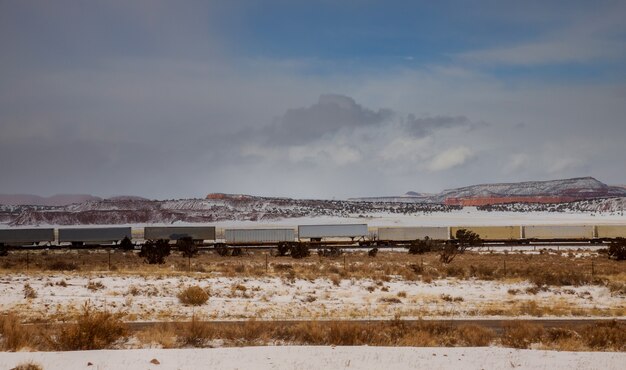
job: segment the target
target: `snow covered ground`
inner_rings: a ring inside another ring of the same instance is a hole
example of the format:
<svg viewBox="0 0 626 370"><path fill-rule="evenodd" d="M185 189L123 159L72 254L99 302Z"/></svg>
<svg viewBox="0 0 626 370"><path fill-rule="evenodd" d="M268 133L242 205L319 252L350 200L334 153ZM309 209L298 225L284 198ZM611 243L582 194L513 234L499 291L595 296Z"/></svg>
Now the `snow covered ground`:
<svg viewBox="0 0 626 370"><path fill-rule="evenodd" d="M176 369L289 369L293 370L324 369L421 369L537 369L623 369L626 362L626 353L596 352L566 352L483 347L479 348L424 348L402 347L375 347L285 346L281 347L258 347L199 349L165 349L113 350L62 352L34 352L0 353L0 369L9 369L23 362L32 361L41 365L47 370L64 370L85 369L94 370L145 369L157 370Z"/></svg>
<svg viewBox="0 0 626 370"><path fill-rule="evenodd" d="M408 215L393 213L374 213L361 217L344 217L328 216L289 218L270 221L224 221L209 223L219 228L240 227L256 228L263 227L294 227L298 225L311 224L367 223L369 227L388 226L461 226L504 225L538 225L561 224L590 224L594 225L615 224L626 224L626 216L619 213L548 212L495 212L480 211L473 207L466 207L461 210L446 212L423 213ZM129 226L138 228L157 225L172 226L172 224L121 224L115 226ZM183 222L175 222L174 225L182 226L186 225L193 226L198 224ZM42 224L37 227L55 227L59 225ZM0 224L0 228L9 228L8 224ZM99 225L82 225L76 227L93 227ZM23 226L26 228L34 226ZM64 225L60 227L68 227Z"/></svg>
<svg viewBox="0 0 626 370"><path fill-rule="evenodd" d="M407 215L388 213L371 214L366 217L351 217L347 218L329 217L314 217L294 218L262 223L249 221L229 221L216 223L216 227L260 227L264 225L291 226L302 224L364 223L371 227L384 226L461 226L504 225L533 225L556 224L626 224L626 215L599 213L594 214L584 213L525 212L493 212L479 211L474 207L466 207L462 210L447 212L438 212L414 215Z"/></svg>
<svg viewBox="0 0 626 370"><path fill-rule="evenodd" d="M522 281L498 281L442 279L429 282L404 280L400 277L387 282L364 279L346 279L333 281L320 278L314 280L273 277L247 277L165 276L106 275L83 273L32 273L30 274L8 274L0 277L0 311L14 310L31 319L62 319L68 314L76 313L87 302L100 309L123 313L126 321L162 321L189 320L193 313L202 315L208 319L229 320L256 319L260 320L325 319L390 319L398 316L404 318L472 318L514 316L518 318L529 318L539 314L543 317L604 317L623 316L626 311L626 301L623 296L613 295L605 286L551 287L544 291L532 291L530 283ZM198 285L210 291L210 300L201 307L187 307L179 303L177 294L183 287ZM26 299L23 294L26 283L36 292L37 297Z"/></svg>

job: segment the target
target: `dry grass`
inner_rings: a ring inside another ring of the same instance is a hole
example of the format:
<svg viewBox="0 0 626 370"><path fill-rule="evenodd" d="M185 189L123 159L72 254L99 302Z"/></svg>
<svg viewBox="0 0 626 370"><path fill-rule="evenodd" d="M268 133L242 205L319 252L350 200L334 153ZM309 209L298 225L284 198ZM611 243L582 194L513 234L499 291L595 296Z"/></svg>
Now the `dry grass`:
<svg viewBox="0 0 626 370"><path fill-rule="evenodd" d="M19 364L15 367L10 370L43 370L43 367L40 365L34 362L30 361L31 362L21 363Z"/></svg>
<svg viewBox="0 0 626 370"><path fill-rule="evenodd" d="M126 337L128 332L126 325L120 320L119 316L105 311L97 311L92 309L89 305L85 305L81 314L77 319L77 323L64 326L59 333L50 337L49 340L54 348L60 350L82 350L101 349L108 348L118 341Z"/></svg>
<svg viewBox="0 0 626 370"><path fill-rule="evenodd" d="M180 302L185 305L199 306L205 304L209 298L209 294L205 290L198 286L192 286L184 289L179 292L177 296Z"/></svg>
<svg viewBox="0 0 626 370"><path fill-rule="evenodd" d="M457 257L451 265L441 265L435 252L416 255L381 250L375 258L369 257L366 251L345 253L346 264L341 260L314 255L300 259L272 256L263 251L250 251L245 256L236 258L225 258L211 252L202 251L194 260L191 272L187 266L188 260L178 253L171 254L166 265L147 265L133 252L115 251L111 253L111 264L116 266L115 274L152 275L197 275L250 277L269 276L310 279L325 278L332 280L370 278L377 280L400 278L411 281L420 280L427 282L440 278L451 277L462 279L498 280L513 279L529 280L540 286L546 286L622 283L626 283L626 263L593 256L570 258L566 252L536 254L510 253L506 255L483 253L466 253ZM30 252L28 271L63 270L79 269L85 272L102 272L108 270L108 256L106 252L97 250L46 251ZM0 272L24 272L27 266L25 252L15 251L4 257ZM613 287L618 292L623 291L620 284ZM266 271L266 255L268 262Z"/></svg>
<svg viewBox="0 0 626 370"><path fill-rule="evenodd" d="M503 335L501 339L502 343L504 346L522 349L530 348L530 345L534 343L541 343L542 337L544 333L544 328L539 325L526 322L514 322L505 326Z"/></svg>
<svg viewBox="0 0 626 370"><path fill-rule="evenodd" d="M32 328L23 325L18 315L12 312L8 312L7 314L0 316L0 348L4 351L17 351L26 348L35 348L40 344L35 338Z"/></svg>
<svg viewBox="0 0 626 370"><path fill-rule="evenodd" d="M139 348L151 347L170 348L193 347L271 345L281 344L302 345L360 345L383 346L482 346L499 345L516 348L539 348L576 351L626 351L626 324L613 321L575 327L566 326L549 328L526 322L513 322L505 326L501 334L480 325L452 325L448 323L428 321L410 321L396 320L376 322L333 321L327 322L308 321L295 323L258 321L253 320L241 322L215 323L194 315L188 323L160 323L132 333ZM0 318L0 349L11 351L23 349L42 350L76 350L110 348L123 348L123 339L130 335L124 324L115 316L102 311L94 311L86 307L78 317L76 323L54 326L30 326L21 324L17 314L10 313Z"/></svg>
<svg viewBox="0 0 626 370"><path fill-rule="evenodd" d="M37 294L35 290L29 285L31 284L26 283L23 288L24 296L25 299L32 299L37 298Z"/></svg>

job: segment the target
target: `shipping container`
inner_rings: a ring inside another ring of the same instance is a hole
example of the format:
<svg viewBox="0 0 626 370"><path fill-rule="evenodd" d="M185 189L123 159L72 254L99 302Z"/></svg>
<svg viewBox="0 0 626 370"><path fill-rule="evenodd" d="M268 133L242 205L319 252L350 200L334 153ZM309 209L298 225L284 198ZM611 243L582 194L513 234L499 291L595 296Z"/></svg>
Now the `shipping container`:
<svg viewBox="0 0 626 370"><path fill-rule="evenodd" d="M378 227L378 240L389 241L399 241L422 240L426 238L437 240L449 240L449 231L448 227Z"/></svg>
<svg viewBox="0 0 626 370"><path fill-rule="evenodd" d="M144 232L144 239L149 240L156 240L161 239L176 240L187 237L190 237L194 240L215 240L216 234L215 227L209 226L190 226L188 227L145 227Z"/></svg>
<svg viewBox="0 0 626 370"><path fill-rule="evenodd" d="M620 237L622 238L626 238L626 225L596 225L597 235L598 238L616 238Z"/></svg>
<svg viewBox="0 0 626 370"><path fill-rule="evenodd" d="M225 229L225 239L227 243L235 243L274 242L291 242L295 241L295 229Z"/></svg>
<svg viewBox="0 0 626 370"><path fill-rule="evenodd" d="M368 229L367 224L337 224L333 225L298 225L298 238L311 238L315 239L322 238L349 238L364 237L368 235Z"/></svg>
<svg viewBox="0 0 626 370"><path fill-rule="evenodd" d="M52 242L55 240L54 235L54 229L2 229L0 232L0 244L7 245L25 245L46 242Z"/></svg>
<svg viewBox="0 0 626 370"><path fill-rule="evenodd" d="M539 225L535 226L524 226L524 237L527 239L589 239L594 239L594 226L590 225Z"/></svg>
<svg viewBox="0 0 626 370"><path fill-rule="evenodd" d="M58 234L59 242L74 242L78 243L81 242L85 243L104 242L118 242L126 237L131 238L132 234L130 227L110 227L108 228L63 228L58 230Z"/></svg>
<svg viewBox="0 0 626 370"><path fill-rule="evenodd" d="M450 233L452 238L456 238L456 232L461 229L465 229L472 232L478 234L481 239L488 241L496 241L513 240L517 240L521 238L521 226L464 226L462 227L450 227Z"/></svg>

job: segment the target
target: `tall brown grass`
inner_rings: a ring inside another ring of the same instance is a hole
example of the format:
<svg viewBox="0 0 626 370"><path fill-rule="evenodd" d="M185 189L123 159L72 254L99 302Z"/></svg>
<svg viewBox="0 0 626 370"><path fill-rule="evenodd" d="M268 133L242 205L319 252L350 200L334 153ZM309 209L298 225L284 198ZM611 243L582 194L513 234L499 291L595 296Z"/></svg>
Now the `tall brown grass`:
<svg viewBox="0 0 626 370"><path fill-rule="evenodd" d="M53 347L59 350L87 350L108 348L116 342L125 338L128 334L127 326L120 320L119 316L105 311L99 311L95 310L86 304L76 323L63 326L57 335L52 335L49 339Z"/></svg>
<svg viewBox="0 0 626 370"><path fill-rule="evenodd" d="M19 316L12 312L8 312L6 315L0 315L0 348L4 351L17 351L24 348L34 348L39 344L34 335L33 329L22 324L21 324Z"/></svg>

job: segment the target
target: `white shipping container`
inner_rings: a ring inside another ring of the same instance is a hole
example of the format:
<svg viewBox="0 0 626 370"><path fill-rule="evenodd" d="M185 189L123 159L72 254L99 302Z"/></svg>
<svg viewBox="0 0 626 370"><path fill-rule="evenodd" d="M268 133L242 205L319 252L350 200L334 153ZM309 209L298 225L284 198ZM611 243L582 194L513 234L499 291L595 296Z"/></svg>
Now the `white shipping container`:
<svg viewBox="0 0 626 370"><path fill-rule="evenodd" d="M31 244L41 242L51 242L55 240L54 235L54 229L6 229L0 230L0 243L9 245L14 244Z"/></svg>
<svg viewBox="0 0 626 370"><path fill-rule="evenodd" d="M115 242L120 241L126 237L131 238L132 234L130 227L114 227L110 228L71 228L59 229L59 242Z"/></svg>
<svg viewBox="0 0 626 370"><path fill-rule="evenodd" d="M594 236L594 226L590 225L544 225L540 226L524 226L524 237L527 239L592 239Z"/></svg>
<svg viewBox="0 0 626 370"><path fill-rule="evenodd" d="M426 238L438 240L449 240L449 232L448 227L378 227L378 240L406 241L413 240L422 240Z"/></svg>
<svg viewBox="0 0 626 370"><path fill-rule="evenodd" d="M194 240L215 240L215 227L209 226L183 226L179 227L145 227L144 232L144 239L149 240L165 239L172 240L178 240L185 237L190 237Z"/></svg>
<svg viewBox="0 0 626 370"><path fill-rule="evenodd" d="M368 235L368 229L367 224L338 224L334 225L298 225L298 238L320 238L343 237L347 237L351 238L356 237L364 237Z"/></svg>
<svg viewBox="0 0 626 370"><path fill-rule="evenodd" d="M291 242L295 241L295 229L225 229L225 239L227 243L242 243L265 242Z"/></svg>

